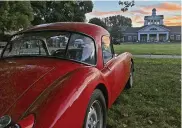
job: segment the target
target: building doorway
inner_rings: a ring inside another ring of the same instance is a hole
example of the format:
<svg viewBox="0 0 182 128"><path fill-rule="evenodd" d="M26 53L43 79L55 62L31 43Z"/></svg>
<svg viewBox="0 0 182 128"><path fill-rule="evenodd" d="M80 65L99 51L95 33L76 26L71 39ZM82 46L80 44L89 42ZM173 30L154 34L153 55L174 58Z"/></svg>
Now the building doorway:
<svg viewBox="0 0 182 128"><path fill-rule="evenodd" d="M165 42L166 40L166 34L159 34L159 41L161 42Z"/></svg>
<svg viewBox="0 0 182 128"><path fill-rule="evenodd" d="M147 42L147 34L141 34L140 37L140 42Z"/></svg>
<svg viewBox="0 0 182 128"><path fill-rule="evenodd" d="M156 42L157 40L157 35L155 34L150 34L149 37L149 42Z"/></svg>

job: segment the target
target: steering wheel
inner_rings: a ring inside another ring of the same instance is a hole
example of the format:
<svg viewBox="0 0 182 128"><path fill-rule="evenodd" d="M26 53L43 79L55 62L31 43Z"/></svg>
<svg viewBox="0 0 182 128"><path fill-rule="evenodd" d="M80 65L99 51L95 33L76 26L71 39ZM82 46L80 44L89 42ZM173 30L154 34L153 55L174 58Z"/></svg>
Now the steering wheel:
<svg viewBox="0 0 182 128"><path fill-rule="evenodd" d="M64 57L65 51L64 49L59 49L55 50L52 50L51 53L52 56L60 57Z"/></svg>

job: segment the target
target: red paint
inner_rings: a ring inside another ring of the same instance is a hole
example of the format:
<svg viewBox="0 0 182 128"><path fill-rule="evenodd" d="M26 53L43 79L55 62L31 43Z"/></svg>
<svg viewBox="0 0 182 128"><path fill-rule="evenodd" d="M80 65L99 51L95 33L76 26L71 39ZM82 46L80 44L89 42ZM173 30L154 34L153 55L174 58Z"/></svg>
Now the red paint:
<svg viewBox="0 0 182 128"><path fill-rule="evenodd" d="M34 119L34 117L29 117L32 112L35 116L35 128L72 128L70 127L78 128L82 127L84 118L89 100L92 93L97 86L101 84L107 89L108 95L108 108L110 108L112 104L122 91L129 77L130 68L132 55L129 53L125 53L113 58L104 66L103 63L101 47L101 37L104 35L109 35L109 33L104 29L95 25L83 23L55 23L42 26L37 26L22 32L44 30L60 30L80 32L91 36L96 41L97 62L96 66L89 66L71 61L52 58L41 57L15 58L4 59L0 60L0 116L7 114L11 116L14 121L23 123L22 128L29 126ZM23 120L27 117L28 115L28 120Z"/></svg>
<svg viewBox="0 0 182 128"><path fill-rule="evenodd" d="M19 122L18 121L18 125L22 128L33 128L35 120L34 115L32 114L26 117L22 120Z"/></svg>

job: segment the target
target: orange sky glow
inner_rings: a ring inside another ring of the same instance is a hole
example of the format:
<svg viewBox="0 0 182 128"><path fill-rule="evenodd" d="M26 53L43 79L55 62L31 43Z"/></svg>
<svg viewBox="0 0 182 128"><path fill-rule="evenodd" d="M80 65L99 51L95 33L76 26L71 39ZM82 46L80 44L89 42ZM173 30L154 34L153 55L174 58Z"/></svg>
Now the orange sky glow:
<svg viewBox="0 0 182 128"><path fill-rule="evenodd" d="M88 19L90 18L97 17L101 18L109 16L118 15L122 15L126 17L128 17L132 19L132 23L134 27L138 27L143 26L144 22L144 16L151 15L153 7L154 9L155 7L157 11L157 15L164 15L164 25L171 26L181 26L181 11L182 7L181 4L170 2L165 2L164 0L164 2L154 5L139 6L139 5L133 9L131 9L124 13L119 10L117 11L102 11L94 10L91 12L87 14Z"/></svg>

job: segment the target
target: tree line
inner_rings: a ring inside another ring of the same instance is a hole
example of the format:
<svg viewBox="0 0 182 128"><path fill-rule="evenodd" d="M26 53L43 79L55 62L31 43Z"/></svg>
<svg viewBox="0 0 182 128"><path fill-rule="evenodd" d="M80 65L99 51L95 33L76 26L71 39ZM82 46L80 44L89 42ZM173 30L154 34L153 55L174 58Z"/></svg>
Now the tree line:
<svg viewBox="0 0 182 128"><path fill-rule="evenodd" d="M31 26L41 24L55 22L72 22L70 21L79 22L84 22L86 19L85 14L91 12L92 12L93 6L94 6L92 1L91 0L85 1L81 0L83 1L0 1L0 39L4 39L7 40L1 35L4 35L6 31L7 32L17 31L21 29L24 29ZM120 15L116 15L118 16L114 16L103 18L104 19L94 18L92 19L88 22L99 25L107 29L115 39L120 38L122 35L120 31L121 31L122 26L131 26L131 19L124 17ZM123 1L123 2L119 1L119 5L123 6L120 11L127 11L128 6L133 6L134 2Z"/></svg>
<svg viewBox="0 0 182 128"><path fill-rule="evenodd" d="M122 37L123 37L122 31L124 31L127 27L131 27L132 25L132 20L129 18L125 17L121 15L115 15L117 16L112 16L100 19L101 18L93 18L89 20L89 23L95 24L100 26L108 30L109 31L114 42L117 42L118 39L118 42L120 42Z"/></svg>
<svg viewBox="0 0 182 128"><path fill-rule="evenodd" d="M85 14L91 12L92 12L93 6L93 5L92 1L0 1L0 33L3 34L6 32L13 31L17 31L20 29L26 28L30 26L35 25L46 23L57 22L68 22L66 21L84 22L85 20Z"/></svg>

